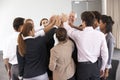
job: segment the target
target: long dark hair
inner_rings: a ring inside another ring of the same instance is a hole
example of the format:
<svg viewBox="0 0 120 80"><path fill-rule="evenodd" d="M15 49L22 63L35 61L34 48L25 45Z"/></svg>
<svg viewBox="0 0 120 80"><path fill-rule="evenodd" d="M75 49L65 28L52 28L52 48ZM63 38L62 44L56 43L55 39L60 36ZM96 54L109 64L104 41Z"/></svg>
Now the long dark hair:
<svg viewBox="0 0 120 80"><path fill-rule="evenodd" d="M25 37L29 36L29 32L33 29L33 25L30 23L25 23L23 26L22 32L19 34L18 39L18 50L21 56L25 56L24 55L26 51L25 52L26 47L25 42L23 39L23 37Z"/></svg>
<svg viewBox="0 0 120 80"><path fill-rule="evenodd" d="M111 17L112 16L102 15L100 19L103 23L106 23L106 31L105 32L107 33L112 32L112 27L114 23L114 22Z"/></svg>

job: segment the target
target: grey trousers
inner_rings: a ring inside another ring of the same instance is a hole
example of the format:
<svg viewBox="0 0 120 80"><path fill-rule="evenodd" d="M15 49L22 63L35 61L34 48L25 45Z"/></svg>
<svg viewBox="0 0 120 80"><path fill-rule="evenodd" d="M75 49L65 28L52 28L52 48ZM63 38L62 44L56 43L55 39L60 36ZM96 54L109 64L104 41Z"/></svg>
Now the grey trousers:
<svg viewBox="0 0 120 80"><path fill-rule="evenodd" d="M23 78L23 80L49 80L48 77L47 71L45 74L34 77L30 78Z"/></svg>
<svg viewBox="0 0 120 80"><path fill-rule="evenodd" d="M18 75L19 75L18 64L14 65L12 65L11 68L11 74L12 80L19 80Z"/></svg>

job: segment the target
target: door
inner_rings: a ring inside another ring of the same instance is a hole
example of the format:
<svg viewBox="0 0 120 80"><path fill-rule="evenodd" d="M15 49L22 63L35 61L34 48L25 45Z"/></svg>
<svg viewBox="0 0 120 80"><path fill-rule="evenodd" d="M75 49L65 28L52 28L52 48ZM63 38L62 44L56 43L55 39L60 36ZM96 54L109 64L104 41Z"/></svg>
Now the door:
<svg viewBox="0 0 120 80"><path fill-rule="evenodd" d="M77 14L77 18L74 24L74 25L79 26L81 23L81 13L85 11L100 11L98 12L102 13L102 0L81 0L77 1L72 1L72 11L73 11Z"/></svg>

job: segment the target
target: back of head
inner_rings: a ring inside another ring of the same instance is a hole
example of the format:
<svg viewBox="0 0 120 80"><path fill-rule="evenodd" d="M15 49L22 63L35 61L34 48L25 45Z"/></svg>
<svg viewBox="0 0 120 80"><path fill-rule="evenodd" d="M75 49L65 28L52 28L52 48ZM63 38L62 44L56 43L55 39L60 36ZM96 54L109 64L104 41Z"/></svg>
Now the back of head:
<svg viewBox="0 0 120 80"><path fill-rule="evenodd" d="M89 11L86 11L82 13L81 16L82 21L85 21L85 25L88 26L93 26L95 18L94 14L93 13Z"/></svg>
<svg viewBox="0 0 120 80"><path fill-rule="evenodd" d="M24 55L26 51L25 50L26 46L24 41L23 38L24 37L30 36L29 35L30 31L33 29L33 25L30 23L25 23L23 26L22 32L19 34L18 39L18 50L21 56L25 56Z"/></svg>
<svg viewBox="0 0 120 80"><path fill-rule="evenodd" d="M29 32L32 31L32 30L34 26L30 23L25 23L23 26L22 32L21 33L24 37L29 36Z"/></svg>
<svg viewBox="0 0 120 80"><path fill-rule="evenodd" d="M29 18L30 19L27 19L23 22L25 23L29 23L34 24L33 20Z"/></svg>
<svg viewBox="0 0 120 80"><path fill-rule="evenodd" d="M97 18L98 23L100 20L101 15L100 12L96 11L92 11L93 15L94 14L96 20Z"/></svg>
<svg viewBox="0 0 120 80"><path fill-rule="evenodd" d="M56 31L56 36L59 41L65 41L67 37L67 31L63 28L58 28Z"/></svg>
<svg viewBox="0 0 120 80"><path fill-rule="evenodd" d="M24 24L24 21L25 19L21 17L18 17L14 19L13 24L13 28L17 31L19 31L20 26Z"/></svg>
<svg viewBox="0 0 120 80"><path fill-rule="evenodd" d="M109 21L111 24L112 26L114 23L114 22L111 16L108 16Z"/></svg>

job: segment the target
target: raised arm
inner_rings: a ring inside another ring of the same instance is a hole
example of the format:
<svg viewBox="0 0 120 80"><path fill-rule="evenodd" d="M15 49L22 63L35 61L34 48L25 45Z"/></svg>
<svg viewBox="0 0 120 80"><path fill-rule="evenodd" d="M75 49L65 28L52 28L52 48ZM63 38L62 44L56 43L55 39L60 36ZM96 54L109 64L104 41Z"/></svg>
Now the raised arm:
<svg viewBox="0 0 120 80"><path fill-rule="evenodd" d="M50 19L50 23L45 27L46 28L40 29L36 32L35 33L35 37L42 36L46 35L44 34L46 33L52 29L55 24L56 18L56 16L52 16Z"/></svg>

